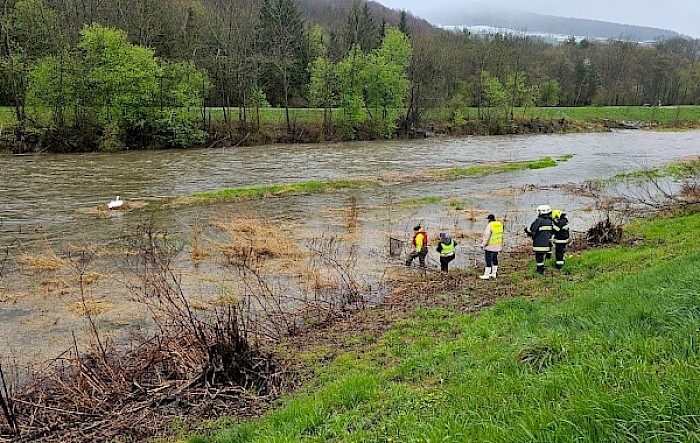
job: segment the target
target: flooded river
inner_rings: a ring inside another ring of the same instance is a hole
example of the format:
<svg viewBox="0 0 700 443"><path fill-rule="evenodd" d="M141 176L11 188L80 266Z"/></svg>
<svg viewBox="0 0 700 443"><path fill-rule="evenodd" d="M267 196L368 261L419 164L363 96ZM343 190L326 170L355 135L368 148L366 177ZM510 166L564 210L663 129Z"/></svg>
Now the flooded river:
<svg viewBox="0 0 700 443"><path fill-rule="evenodd" d="M442 230L457 236L462 246L453 267L471 267L482 255L474 247L489 211L506 220L506 234L511 235L511 245L522 240L520 230L535 217L534 207L546 203L569 213L573 230L584 231L590 223L590 199L565 192L559 185L604 178L700 154L700 131L680 132L621 131L609 133L464 138L301 145L281 145L223 149L168 151L129 151L113 154L0 156L0 243L11 259L49 249L61 256L69 245L110 244L149 220L171 233L190 236L196 221L204 226L206 237L211 226L244 218L287 227L282 231L304 247L315 249L318 239L341 238L353 244L353 271L365 288L379 291L388 267L397 267L393 272L413 272L400 269L400 260L388 257L388 237L408 239L412 226L421 222L434 237ZM118 196L126 202L140 202L155 197L175 197L219 189L330 180L400 176L430 169L465 167L487 162L536 160L546 156L556 159L567 157L555 167L445 180L387 183L367 189L274 197L245 202L229 202L154 211L102 212L96 209ZM35 276L19 282L8 275L0 273L0 356L34 353L46 356L65 345L72 331L85 327L78 315L71 315L74 300L58 294ZM118 308L117 299L125 298L117 282L104 280L92 290L110 303L103 320L117 329L128 322L131 311ZM213 277L199 277L185 288L192 291L217 292L201 282ZM204 267L195 273L217 272L214 266ZM438 254L431 252L433 266Z"/></svg>

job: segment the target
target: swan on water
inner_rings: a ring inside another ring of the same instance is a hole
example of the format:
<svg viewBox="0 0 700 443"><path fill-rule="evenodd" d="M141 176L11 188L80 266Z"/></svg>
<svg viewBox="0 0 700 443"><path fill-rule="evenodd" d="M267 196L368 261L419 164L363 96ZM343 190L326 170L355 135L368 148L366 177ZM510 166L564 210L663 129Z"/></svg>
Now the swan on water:
<svg viewBox="0 0 700 443"><path fill-rule="evenodd" d="M120 207L123 205L123 201L121 199L120 201L120 196L117 196L116 199L109 202L108 207L110 209L115 209Z"/></svg>

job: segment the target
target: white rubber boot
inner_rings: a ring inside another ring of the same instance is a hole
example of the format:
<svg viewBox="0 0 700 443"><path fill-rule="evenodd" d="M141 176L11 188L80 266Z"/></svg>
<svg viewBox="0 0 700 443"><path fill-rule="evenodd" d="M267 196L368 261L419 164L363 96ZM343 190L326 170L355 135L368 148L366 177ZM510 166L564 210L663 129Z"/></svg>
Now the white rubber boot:
<svg viewBox="0 0 700 443"><path fill-rule="evenodd" d="M479 276L480 279L482 279L486 280L490 278L491 278L491 272L492 268L490 267L485 267L485 270L483 275Z"/></svg>
<svg viewBox="0 0 700 443"><path fill-rule="evenodd" d="M496 278L497 274L498 266L496 265L495 264L492 268L491 275L490 273L490 278Z"/></svg>

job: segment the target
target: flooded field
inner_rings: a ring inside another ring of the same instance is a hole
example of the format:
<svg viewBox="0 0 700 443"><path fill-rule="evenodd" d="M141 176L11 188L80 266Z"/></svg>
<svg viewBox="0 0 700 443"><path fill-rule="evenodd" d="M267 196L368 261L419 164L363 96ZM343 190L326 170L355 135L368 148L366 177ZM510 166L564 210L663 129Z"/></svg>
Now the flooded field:
<svg viewBox="0 0 700 443"><path fill-rule="evenodd" d="M389 238L408 241L413 225L421 223L434 239L441 230L455 236L460 245L453 268L481 266L481 253L475 246L489 212L504 220L507 247L524 242L522 227L533 220L535 206L545 203L569 213L573 231L583 232L597 216L590 198L570 191L579 184L700 154L700 131L673 133L626 131L609 133L420 140L317 145L293 145L165 152L143 151L103 154L0 157L0 244L4 266L0 267L0 356L22 362L55 356L86 330L85 312L88 308L104 332L117 335L143 323L142 306L128 302L137 297L138 270L123 257L125 238L149 228L165 233L181 248L172 260L182 292L199 305L223 299L261 299L271 294L282 294L290 307L305 296L327 304L333 290L360 296L369 303L382 297L392 281L416 270L402 267L402 257L389 256ZM194 193L229 188L384 176L382 183L365 189L282 196L239 202L227 202L144 211L108 211L100 209L117 195L134 209L159 197L185 197ZM390 182L390 177L432 169L466 167L485 163L535 160L547 156L560 160L555 167L449 179ZM437 253L431 249L429 263L436 268ZM251 303L250 312L258 312L263 305Z"/></svg>

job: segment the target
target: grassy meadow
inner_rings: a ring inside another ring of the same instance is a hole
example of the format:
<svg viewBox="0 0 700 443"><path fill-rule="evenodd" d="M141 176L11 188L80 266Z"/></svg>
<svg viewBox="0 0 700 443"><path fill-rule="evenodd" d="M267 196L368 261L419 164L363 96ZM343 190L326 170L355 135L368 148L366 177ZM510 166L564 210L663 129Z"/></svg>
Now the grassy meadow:
<svg viewBox="0 0 700 443"><path fill-rule="evenodd" d="M687 122L700 122L700 106L663 106L659 107L651 106L646 107L634 106L607 106L605 107L564 107L536 108L532 111L534 116L540 116L540 118L549 119L565 118L579 123L599 121L605 119L624 121L657 122L662 125L672 125Z"/></svg>
<svg viewBox="0 0 700 443"><path fill-rule="evenodd" d="M575 124L584 124L603 121L602 119L649 122L656 122L664 126L672 126L684 123L700 122L700 106L616 106L596 107L546 107L514 108L515 117L536 118L550 120L565 118ZM290 118L293 123L320 126L323 122L324 109L320 108L291 108L290 113ZM282 127L286 124L285 108L260 108L259 113L260 122L262 126ZM451 121L453 116L451 110L445 109L437 109L426 112L426 119L431 120L438 120ZM15 124L15 118L11 107L0 107L0 127L9 127ZM208 108L211 119L222 121L224 117L222 108ZM478 119L478 108L468 108L463 111L465 119ZM229 118L234 122L239 119L239 108L231 108ZM490 114L498 115L500 111L493 109ZM338 114L340 110L334 108L333 113ZM397 110L395 115L401 114Z"/></svg>
<svg viewBox="0 0 700 443"><path fill-rule="evenodd" d="M681 442L700 441L700 246L695 235L678 234L700 232L700 212L695 209L671 218L657 217L625 225L625 240L622 245L577 251L568 260L564 270L556 272L549 262L545 277L536 276L530 254L503 256L498 281L479 281L474 270L453 270L449 275L429 274L421 281L428 287L446 279L461 279L462 283L433 294L412 293L416 304L381 334L357 332L340 337L337 346L309 346L292 356L312 368L313 376L302 388L281 398L268 415L248 421L223 420L207 424L208 430L195 435L181 434L180 439L189 443L280 442L571 442ZM484 310L475 301L497 292L509 294Z"/></svg>
<svg viewBox="0 0 700 443"><path fill-rule="evenodd" d="M700 122L700 106L606 106L602 107L589 106L585 107L542 107L514 108L513 113L516 118L551 120L558 120L563 118L575 125L583 125L599 123L604 120L625 121L654 122L662 126L672 127ZM426 113L427 119L451 121L453 111L446 109L439 109ZM478 108L469 108L463 111L465 120L474 120L478 118ZM493 109L484 111L495 117L503 112Z"/></svg>

